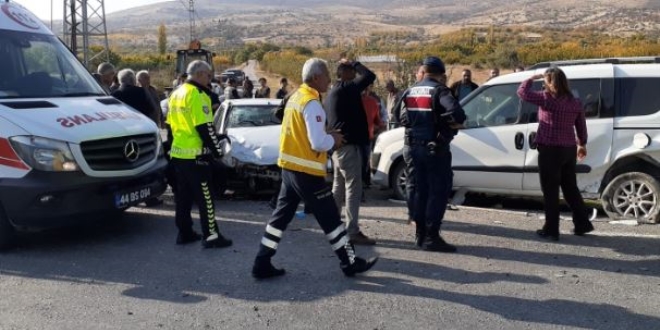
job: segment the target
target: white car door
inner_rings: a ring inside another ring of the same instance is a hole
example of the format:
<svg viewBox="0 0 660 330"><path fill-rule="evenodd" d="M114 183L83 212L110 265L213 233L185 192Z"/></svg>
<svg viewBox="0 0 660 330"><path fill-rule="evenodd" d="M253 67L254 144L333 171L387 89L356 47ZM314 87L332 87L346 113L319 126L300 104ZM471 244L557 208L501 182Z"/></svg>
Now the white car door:
<svg viewBox="0 0 660 330"><path fill-rule="evenodd" d="M520 100L516 93L519 84L503 84L501 85L485 86L474 92L463 104L463 108L468 118L465 124L466 128L461 130L452 142L454 181L454 188L468 187L470 190L499 192L518 191L522 190L523 168L525 157L525 135L527 127L526 123L521 124L520 107Z"/></svg>
<svg viewBox="0 0 660 330"><path fill-rule="evenodd" d="M576 171L578 175L578 185L581 191L597 195L600 181L604 175L611 158L611 150L613 135L613 118L612 114L613 108L613 84L612 80L594 78L588 79L570 80L570 87L576 97L580 98L583 104L587 121L588 141L587 146L588 154L586 159L577 164ZM542 195L538 170L538 153L533 142L538 126L537 115L538 107L523 101L523 113L530 113L526 136L529 147L525 159L525 171L523 179L523 188L527 194ZM535 89L540 89L539 82L535 82Z"/></svg>

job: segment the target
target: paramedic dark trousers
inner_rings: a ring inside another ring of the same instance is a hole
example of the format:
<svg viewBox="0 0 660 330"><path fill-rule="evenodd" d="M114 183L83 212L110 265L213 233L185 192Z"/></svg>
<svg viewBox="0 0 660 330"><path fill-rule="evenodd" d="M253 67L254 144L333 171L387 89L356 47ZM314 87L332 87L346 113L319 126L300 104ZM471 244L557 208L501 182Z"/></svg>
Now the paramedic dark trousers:
<svg viewBox="0 0 660 330"><path fill-rule="evenodd" d="M451 163L450 150L448 145L440 146L436 147L435 153L431 154L425 143L413 143L404 145L404 158L407 164L407 172L411 177L411 181L407 188L407 193L409 197L412 211L412 217L416 224L419 228L426 227L428 234L434 234L439 233L446 208L448 200L449 190L448 188L451 171Z"/></svg>
<svg viewBox="0 0 660 330"><path fill-rule="evenodd" d="M191 213L193 202L198 206L203 237L205 238L219 233L215 219L215 207L211 187L212 169L210 161L202 159L193 160L173 158L171 161L176 173L177 189L175 196L176 210L175 217L175 221L180 233L185 234L192 234L192 222Z"/></svg>
<svg viewBox="0 0 660 330"><path fill-rule="evenodd" d="M325 182L325 178L304 173L282 169L282 183L277 202L277 207L273 212L261 242L257 258L269 258L275 255L279 243L285 230L294 217L297 208L301 200L310 208L334 250L343 264L350 264L355 257L352 247L347 249L349 245L346 231L333 197L331 187Z"/></svg>

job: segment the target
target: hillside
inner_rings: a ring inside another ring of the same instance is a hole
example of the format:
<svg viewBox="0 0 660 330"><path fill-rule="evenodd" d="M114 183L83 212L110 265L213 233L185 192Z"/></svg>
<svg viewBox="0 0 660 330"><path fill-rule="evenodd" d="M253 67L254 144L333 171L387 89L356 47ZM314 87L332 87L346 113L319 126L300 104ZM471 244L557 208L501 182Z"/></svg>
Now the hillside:
<svg viewBox="0 0 660 330"><path fill-rule="evenodd" d="M381 31L404 31L415 35L420 40L434 39L441 33L471 26L514 26L521 25L570 29L581 28L592 28L605 33L621 35L644 34L656 37L660 35L660 0L585 0L578 2L571 0L432 0L380 0L375 7L373 0L242 0L238 5L236 1L218 0L196 0L197 36L213 47L229 47L247 40L260 40L278 43L299 44L311 46L351 43L357 38ZM167 26L170 46L176 48L186 43L189 35L188 13L180 1L172 1L109 14L107 18L109 32L116 35L112 43L127 47L142 46L155 47L157 25L163 23Z"/></svg>

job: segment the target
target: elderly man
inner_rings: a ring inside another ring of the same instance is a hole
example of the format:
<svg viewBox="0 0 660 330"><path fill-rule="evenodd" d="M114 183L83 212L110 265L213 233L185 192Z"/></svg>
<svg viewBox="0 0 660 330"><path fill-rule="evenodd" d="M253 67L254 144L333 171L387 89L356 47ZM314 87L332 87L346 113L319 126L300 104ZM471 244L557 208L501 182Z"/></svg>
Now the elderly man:
<svg viewBox="0 0 660 330"><path fill-rule="evenodd" d="M211 191L212 179L212 162L222 156L219 140L213 125L212 102L208 88L210 81L211 66L203 61L197 60L190 63L187 69L188 80L173 92L169 99L169 112L167 118L167 122L171 128L172 142L170 153L171 161L176 172L177 190L175 194L176 209L175 214L175 221L179 231L176 244L188 244L203 238L202 242L203 248L224 248L232 245L232 241L224 237L219 231L215 216L215 206ZM198 206L203 237L193 231L191 213L193 202Z"/></svg>
<svg viewBox="0 0 660 330"><path fill-rule="evenodd" d="M153 120L157 116L153 113L159 111L155 108L150 99L150 97L144 89L137 86L137 82L135 72L130 69L124 69L119 71L118 76L120 87L112 93L112 96L127 104Z"/></svg>
<svg viewBox="0 0 660 330"><path fill-rule="evenodd" d="M94 75L98 82L109 95L112 92L111 87L116 73L115 68L111 63L103 62L97 67L97 71Z"/></svg>
<svg viewBox="0 0 660 330"><path fill-rule="evenodd" d="M149 72L145 70L141 70L136 75L138 86L144 89L152 106L154 110L153 117L149 117L160 127L164 126L163 125L162 112L157 110L160 109L160 98L156 89L151 85L150 76Z"/></svg>
<svg viewBox="0 0 660 330"><path fill-rule="evenodd" d="M355 256L353 245L349 242L346 231L334 201L331 189L325 181L327 156L328 150L340 148L344 143L344 136L337 130L326 132L326 115L320 101L320 94L327 91L330 81L329 73L326 62L317 58L311 58L302 67L302 84L286 103L280 139L280 155L277 163L282 169L282 184L276 206L261 241L260 248L251 273L256 278L261 279L285 275L285 271L274 267L271 263L271 259L275 254L284 231L292 219L301 200L310 208L340 261L340 266L345 275L350 277L368 270L376 263L376 258L365 260Z"/></svg>

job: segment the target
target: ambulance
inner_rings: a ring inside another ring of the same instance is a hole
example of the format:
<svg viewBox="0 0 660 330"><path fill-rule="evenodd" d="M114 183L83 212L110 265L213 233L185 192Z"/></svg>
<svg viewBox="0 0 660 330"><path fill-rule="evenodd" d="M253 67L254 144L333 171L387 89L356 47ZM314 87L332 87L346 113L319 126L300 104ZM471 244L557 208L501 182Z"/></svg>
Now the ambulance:
<svg viewBox="0 0 660 330"><path fill-rule="evenodd" d="M167 164L158 127L149 119L130 107L107 95L76 57L38 18L18 4L3 0L0 4L0 249L13 245L16 230L55 227L81 221L97 221L100 215L118 215L128 208L162 194L166 188L164 172Z"/></svg>

